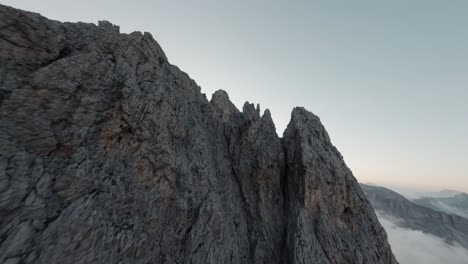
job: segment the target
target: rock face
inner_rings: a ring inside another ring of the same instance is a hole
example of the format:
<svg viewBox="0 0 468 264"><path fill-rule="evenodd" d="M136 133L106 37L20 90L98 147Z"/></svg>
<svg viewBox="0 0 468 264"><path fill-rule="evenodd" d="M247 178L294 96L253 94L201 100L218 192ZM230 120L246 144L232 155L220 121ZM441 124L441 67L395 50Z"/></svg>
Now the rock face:
<svg viewBox="0 0 468 264"><path fill-rule="evenodd" d="M84 23L62 23L50 20L35 14L0 5L0 263L392 263L396 263L383 230L362 191L316 116L300 107L293 110L291 121L282 139L278 137L268 109L261 116L259 107L246 103L241 112L232 104L224 91L217 91L209 102L194 81L168 61L163 51L149 33L119 34L119 28L107 22L100 22L98 26Z"/></svg>
<svg viewBox="0 0 468 264"><path fill-rule="evenodd" d="M399 220L397 224L402 227L421 231L444 239L447 243L452 244L456 243L468 249L468 219L458 216L437 211L414 203L397 193L388 189L381 187L361 184L362 188L375 210L381 214L395 218Z"/></svg>

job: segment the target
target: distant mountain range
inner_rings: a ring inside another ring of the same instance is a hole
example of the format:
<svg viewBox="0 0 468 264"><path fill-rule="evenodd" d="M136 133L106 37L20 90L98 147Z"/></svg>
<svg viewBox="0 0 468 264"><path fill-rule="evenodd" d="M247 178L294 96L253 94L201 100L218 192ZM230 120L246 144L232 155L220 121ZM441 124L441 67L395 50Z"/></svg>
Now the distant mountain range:
<svg viewBox="0 0 468 264"><path fill-rule="evenodd" d="M428 197L410 201L403 196L393 191L383 187L373 186L365 184L361 184L362 189L377 213L389 217L395 218L397 226L421 231L444 239L447 243L452 244L457 243L468 249L468 219L454 214L445 207L455 208L461 211L466 210L468 202L468 195L463 193L450 197L443 198L439 197Z"/></svg>
<svg viewBox="0 0 468 264"><path fill-rule="evenodd" d="M458 193L452 196L442 197L424 197L417 199L411 200L419 205L449 214L453 214L468 218L468 194L464 193Z"/></svg>
<svg viewBox="0 0 468 264"><path fill-rule="evenodd" d="M450 190L446 189L438 192L433 192L419 193L418 195L421 197L426 197L441 198L445 198L452 197L459 194L462 194L462 192L454 190Z"/></svg>

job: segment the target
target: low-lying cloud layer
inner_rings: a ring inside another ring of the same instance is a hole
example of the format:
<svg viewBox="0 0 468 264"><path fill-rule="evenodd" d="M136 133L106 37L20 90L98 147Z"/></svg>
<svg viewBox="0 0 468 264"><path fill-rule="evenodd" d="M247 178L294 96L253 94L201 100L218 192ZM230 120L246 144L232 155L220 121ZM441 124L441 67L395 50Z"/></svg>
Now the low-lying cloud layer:
<svg viewBox="0 0 468 264"><path fill-rule="evenodd" d="M400 264L464 264L468 263L468 250L459 245L450 245L440 238L420 231L399 227L396 223L401 220L388 217L381 214L377 214L382 225L388 234L389 242L396 257Z"/></svg>

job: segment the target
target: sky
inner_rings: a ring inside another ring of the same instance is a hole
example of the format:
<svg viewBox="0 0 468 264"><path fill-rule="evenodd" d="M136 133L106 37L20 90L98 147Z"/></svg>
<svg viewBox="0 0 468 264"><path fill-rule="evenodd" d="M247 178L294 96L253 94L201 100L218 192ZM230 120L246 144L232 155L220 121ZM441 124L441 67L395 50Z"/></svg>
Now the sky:
<svg viewBox="0 0 468 264"><path fill-rule="evenodd" d="M398 186L420 191L452 189L468 192L468 29L468 1L401 0L383 1L368 0L342 1L327 0L313 1L238 0L230 1L133 0L129 1L0 0L2 4L40 13L49 18L64 21L79 21L96 23L100 20L108 20L120 26L122 32L149 31L163 48L170 62L178 66L195 80L209 99L214 91L222 89L228 92L232 101L241 109L244 102L259 103L262 110L270 109L280 137L289 121L292 107L303 106L320 117L330 136L358 180L386 186Z"/></svg>

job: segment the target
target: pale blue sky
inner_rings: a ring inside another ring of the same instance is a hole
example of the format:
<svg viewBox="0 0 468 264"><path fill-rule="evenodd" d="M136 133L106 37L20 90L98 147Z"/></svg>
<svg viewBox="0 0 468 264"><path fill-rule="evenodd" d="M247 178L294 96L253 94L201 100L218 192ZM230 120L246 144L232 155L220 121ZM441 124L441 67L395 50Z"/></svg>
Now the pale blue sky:
<svg viewBox="0 0 468 264"><path fill-rule="evenodd" d="M164 49L169 59L196 80L208 97L217 89L225 89L239 108L248 100L270 109L280 136L289 120L291 109L295 106L303 106L320 116L334 143L343 154L348 165L360 181L425 189L439 189L448 188L468 191L468 1L395 0L383 1L368 0L342 1L148 1L139 0L126 1L0 0L0 3L36 12L57 20L94 22L105 19L119 25L122 32L150 31Z"/></svg>

